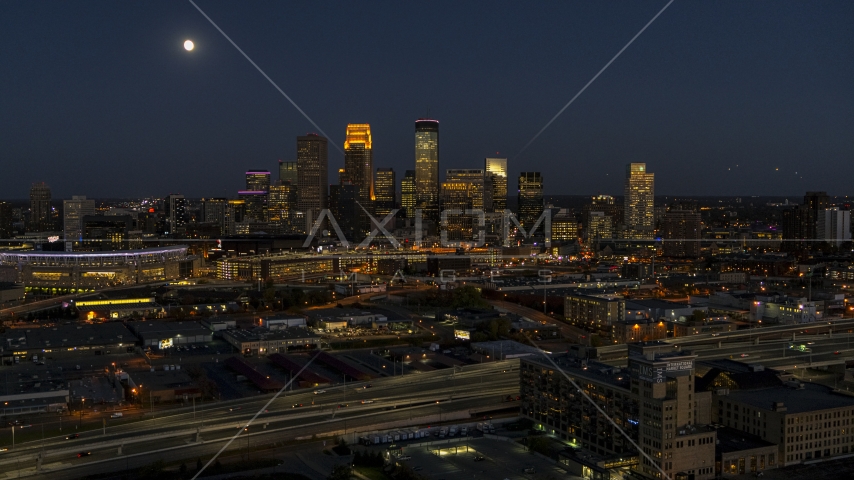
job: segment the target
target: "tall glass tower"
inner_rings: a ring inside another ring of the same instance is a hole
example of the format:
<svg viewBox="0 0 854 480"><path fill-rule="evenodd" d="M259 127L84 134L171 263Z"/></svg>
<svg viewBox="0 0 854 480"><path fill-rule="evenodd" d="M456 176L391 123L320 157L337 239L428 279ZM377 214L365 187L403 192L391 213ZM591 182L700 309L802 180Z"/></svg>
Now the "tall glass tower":
<svg viewBox="0 0 854 480"><path fill-rule="evenodd" d="M485 158L485 176L492 176L492 212L502 212L506 209L507 189L507 158Z"/></svg>
<svg viewBox="0 0 854 480"><path fill-rule="evenodd" d="M418 119L415 123L415 159L416 207L422 209L424 217L438 223L439 215L439 121L429 119Z"/></svg>
<svg viewBox="0 0 854 480"><path fill-rule="evenodd" d="M369 208L371 202L375 197L372 152L372 140L370 124L347 124L344 147L345 155L345 178L340 179L345 183L348 181L359 188L359 200L365 208Z"/></svg>
<svg viewBox="0 0 854 480"><path fill-rule="evenodd" d="M415 170L406 170L404 178L401 181L401 207L406 218L414 218L415 214L415 209L417 204L416 199L416 191Z"/></svg>
<svg viewBox="0 0 854 480"><path fill-rule="evenodd" d="M521 172L518 181L518 218L520 222L525 229L530 229L534 224L543 212L544 208L543 191L543 179L540 172Z"/></svg>
<svg viewBox="0 0 854 480"><path fill-rule="evenodd" d="M645 163L629 163L626 168L624 219L626 226L626 238L648 240L654 239L655 222L654 217L654 174L647 171Z"/></svg>
<svg viewBox="0 0 854 480"><path fill-rule="evenodd" d="M297 137L297 198L298 209L305 215L306 223L305 228L310 228L313 222L319 217L321 210L327 208L328 194L328 175L327 171L328 165L327 139L316 134L310 134Z"/></svg>

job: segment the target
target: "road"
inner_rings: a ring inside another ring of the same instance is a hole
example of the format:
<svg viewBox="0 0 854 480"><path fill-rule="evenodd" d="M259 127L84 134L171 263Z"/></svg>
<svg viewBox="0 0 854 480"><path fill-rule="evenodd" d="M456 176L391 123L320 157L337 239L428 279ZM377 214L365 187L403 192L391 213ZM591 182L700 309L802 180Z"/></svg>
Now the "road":
<svg viewBox="0 0 854 480"><path fill-rule="evenodd" d="M481 406L498 404L508 395L518 395L518 360L467 366L450 371L428 372L374 380L371 388L365 388L366 383L342 385L327 388L326 393L315 395L310 391L288 392L263 410L271 395L201 407L194 412L185 411L109 427L105 433L101 430L83 432L78 439L67 440L61 436L16 445L14 449L0 454L0 470L21 476L34 475L39 453L44 451L42 464L50 473L49 478L74 478L90 473L118 468L145 465L157 459L192 459L209 455L225 441L246 426L256 412L262 411L232 448L246 448L244 442L266 444L337 430L350 431L379 423L458 411L477 411ZM91 456L76 458L78 452L92 452ZM201 435L203 443L196 443L196 433ZM122 456L117 456L118 448L123 445Z"/></svg>

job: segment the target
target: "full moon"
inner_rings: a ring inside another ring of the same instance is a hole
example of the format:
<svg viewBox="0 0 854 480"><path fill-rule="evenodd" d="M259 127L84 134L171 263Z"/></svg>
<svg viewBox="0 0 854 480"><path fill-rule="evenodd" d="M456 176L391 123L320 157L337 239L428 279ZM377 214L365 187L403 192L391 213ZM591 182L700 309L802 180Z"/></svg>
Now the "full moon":
<svg viewBox="0 0 854 480"><path fill-rule="evenodd" d="M184 42L184 46L185 50L190 51L192 51L194 48L194 44L191 40L187 40Z"/></svg>

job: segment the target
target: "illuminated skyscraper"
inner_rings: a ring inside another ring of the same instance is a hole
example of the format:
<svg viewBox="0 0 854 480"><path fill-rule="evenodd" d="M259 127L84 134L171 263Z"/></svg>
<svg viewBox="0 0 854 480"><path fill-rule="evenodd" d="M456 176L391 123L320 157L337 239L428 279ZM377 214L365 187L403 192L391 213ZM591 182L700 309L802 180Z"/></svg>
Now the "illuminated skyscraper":
<svg viewBox="0 0 854 480"><path fill-rule="evenodd" d="M53 226L51 210L51 188L42 182L32 184L30 192L30 214L29 231L39 232L51 230Z"/></svg>
<svg viewBox="0 0 854 480"><path fill-rule="evenodd" d="M407 170L404 177L401 181L401 207L406 218L415 218L416 198L416 182L415 178L416 174L414 170Z"/></svg>
<svg viewBox="0 0 854 480"><path fill-rule="evenodd" d="M94 200L88 199L84 196L73 196L71 200L63 200L63 228L65 241L69 242L78 241L82 238L83 231L82 226L82 217L86 215L95 215L95 205Z"/></svg>
<svg viewBox="0 0 854 480"><path fill-rule="evenodd" d="M253 191L268 191L270 184L270 177L271 175L269 171L259 170L251 170L246 172L246 190Z"/></svg>
<svg viewBox="0 0 854 480"><path fill-rule="evenodd" d="M472 203L474 186L468 181L456 181L450 180L442 183L441 195L442 209L446 212L441 227L446 234L449 241L461 242L472 241L473 237L473 231L472 216L464 213L467 209L472 209Z"/></svg>
<svg viewBox="0 0 854 480"><path fill-rule="evenodd" d="M369 124L348 124L346 131L344 147L345 155L344 175L343 181L351 183L359 188L359 200L365 208L369 208L371 202L375 197L372 154L372 138Z"/></svg>
<svg viewBox="0 0 854 480"><path fill-rule="evenodd" d="M376 172L375 193L375 210L377 218L380 220L390 213L396 207L396 182L395 173L392 168L378 168Z"/></svg>
<svg viewBox="0 0 854 480"><path fill-rule="evenodd" d="M297 162L285 162L279 159L279 182L283 184L288 184L296 186L298 182L298 177Z"/></svg>
<svg viewBox="0 0 854 480"><path fill-rule="evenodd" d="M420 119L415 122L415 137L416 207L422 209L424 217L437 222L439 217L439 124L438 120Z"/></svg>
<svg viewBox="0 0 854 480"><path fill-rule="evenodd" d="M490 211L500 213L506 209L507 189L507 158L485 158L485 175L491 176L492 190L492 207Z"/></svg>
<svg viewBox="0 0 854 480"><path fill-rule="evenodd" d="M289 182L280 180L277 184L270 186L268 200L268 221L275 226L275 230L279 233L295 233L292 228L291 223L292 214L296 209L297 189L296 185Z"/></svg>
<svg viewBox="0 0 854 480"><path fill-rule="evenodd" d="M310 228L312 223L319 217L321 210L327 208L328 188L328 177L327 173L328 161L327 150L328 146L327 139L316 134L310 134L297 137L297 160L298 208L305 216L307 227Z"/></svg>
<svg viewBox="0 0 854 480"><path fill-rule="evenodd" d="M169 223L168 228L168 233L173 236L181 232L188 221L187 203L183 194L171 194L167 196L165 203L166 211L166 215Z"/></svg>
<svg viewBox="0 0 854 480"><path fill-rule="evenodd" d="M518 181L518 219L520 223L526 230L530 230L543 212L544 208L543 193L543 179L540 172L521 172Z"/></svg>
<svg viewBox="0 0 854 480"><path fill-rule="evenodd" d="M625 208L624 219L626 226L626 238L649 240L654 239L655 220L654 215L654 174L647 171L645 163L629 163L626 168L625 197L624 195Z"/></svg>
<svg viewBox="0 0 854 480"><path fill-rule="evenodd" d="M446 182L458 182L469 183L471 186L469 193L471 197L471 209L480 210L484 210L485 196L488 198L492 195L490 191L488 196L485 190L485 175L484 170L478 169L448 169L446 172ZM443 204L442 208L446 208Z"/></svg>

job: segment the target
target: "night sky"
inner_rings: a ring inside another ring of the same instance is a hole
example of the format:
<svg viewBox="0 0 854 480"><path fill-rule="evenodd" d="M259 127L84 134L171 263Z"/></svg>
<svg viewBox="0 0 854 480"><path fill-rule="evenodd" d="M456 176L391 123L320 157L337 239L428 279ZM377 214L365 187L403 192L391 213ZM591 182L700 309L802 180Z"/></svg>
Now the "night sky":
<svg viewBox="0 0 854 480"><path fill-rule="evenodd" d="M428 114L440 121L441 168L482 168L484 156L508 156L512 189L519 171L542 170L547 194L622 194L625 163L646 161L661 195L801 195L808 190L825 190L834 195L850 194L854 163L854 1L716 1L676 0L520 158L517 153L576 92L665 5L666 1L450 2L229 2L198 0L198 4L340 147L347 122L372 124L375 167L393 167L399 174L414 168L413 121ZM0 198L26 198L32 181L47 181L56 199L78 194L93 198L159 196L179 192L191 197L236 195L247 167L275 170L278 159L295 160L295 137L315 130L187 1L2 1L0 11ZM330 182L335 182L344 157L330 145ZM191 38L197 49L187 53L181 44Z"/></svg>

